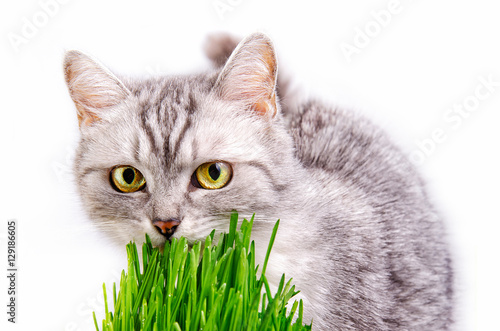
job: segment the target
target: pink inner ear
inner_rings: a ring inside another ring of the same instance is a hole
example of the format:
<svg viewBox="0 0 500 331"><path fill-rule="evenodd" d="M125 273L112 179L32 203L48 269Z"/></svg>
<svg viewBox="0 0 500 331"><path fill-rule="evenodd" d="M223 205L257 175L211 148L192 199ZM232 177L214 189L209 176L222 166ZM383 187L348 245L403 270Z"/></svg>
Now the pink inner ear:
<svg viewBox="0 0 500 331"><path fill-rule="evenodd" d="M276 106L276 101L275 94L273 94L273 96L267 100L265 99L261 99L256 102L252 104L252 109L258 114L262 116L268 115L272 118L276 115L277 111Z"/></svg>
<svg viewBox="0 0 500 331"><path fill-rule="evenodd" d="M77 114L80 128L83 124L85 126L89 126L99 121L101 119L100 118L91 113L86 112L84 116L82 113L83 112L78 111Z"/></svg>
<svg viewBox="0 0 500 331"><path fill-rule="evenodd" d="M276 106L275 87L277 67L274 51L270 41L266 36L257 34L251 36L242 42L233 55L229 60L219 78L219 84L222 89L222 97L227 100L233 100L246 101L257 114L262 115L274 116L276 112Z"/></svg>
<svg viewBox="0 0 500 331"><path fill-rule="evenodd" d="M115 97L96 92L85 87L76 87L73 91L74 95L74 100L78 111L77 114L80 126L83 124L86 125L90 125L100 120L100 117L98 116L98 112L108 107L115 106L118 102Z"/></svg>
<svg viewBox="0 0 500 331"><path fill-rule="evenodd" d="M76 106L78 110L77 114L80 126L83 124L88 126L101 120L95 111L104 108L112 106L114 104L104 99L100 96L87 90L83 89L79 91L78 100Z"/></svg>
<svg viewBox="0 0 500 331"><path fill-rule="evenodd" d="M117 105L125 99L129 94L127 88L109 71L85 55L75 51L68 53L65 64L65 72L67 84L72 98L77 108L77 114L80 126L85 125L89 125L100 120L99 113L107 108Z"/></svg>
<svg viewBox="0 0 500 331"><path fill-rule="evenodd" d="M252 105L254 106L252 107L256 113L262 116L263 116L267 113L269 109L269 105L264 101L262 100Z"/></svg>
<svg viewBox="0 0 500 331"><path fill-rule="evenodd" d="M96 91L85 89L80 89L80 101L83 106L89 109L96 109L96 110L105 108L113 106L119 103L119 102L114 95L102 93L95 93L99 91Z"/></svg>

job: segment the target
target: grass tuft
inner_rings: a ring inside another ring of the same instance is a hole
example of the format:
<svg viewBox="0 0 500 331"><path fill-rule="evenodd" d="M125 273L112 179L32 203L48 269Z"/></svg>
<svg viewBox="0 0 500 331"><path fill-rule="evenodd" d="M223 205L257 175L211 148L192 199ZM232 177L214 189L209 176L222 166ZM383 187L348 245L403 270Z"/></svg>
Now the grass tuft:
<svg viewBox="0 0 500 331"><path fill-rule="evenodd" d="M201 330L211 331L242 330L311 330L311 325L303 325L303 303L295 301L289 311L286 304L298 293L289 279L285 284L285 274L281 279L277 292L273 296L265 276L265 272L272 247L279 225L279 220L273 230L260 277L256 276L258 268L255 264L255 244L250 239L253 221L243 220L240 230L237 230L238 215L234 212L231 217L229 234L222 234L217 244L214 244L214 230L206 239L203 246L199 241L190 250L186 238L174 239L166 243L163 252L153 247L148 235L142 249L142 267L135 242L127 244L128 270L122 272L118 294L115 283L113 289L113 301L114 313L109 310L107 292L104 284L105 317L100 329L94 312L94 323L97 331L126 331L139 330L143 331L172 330L180 331Z"/></svg>

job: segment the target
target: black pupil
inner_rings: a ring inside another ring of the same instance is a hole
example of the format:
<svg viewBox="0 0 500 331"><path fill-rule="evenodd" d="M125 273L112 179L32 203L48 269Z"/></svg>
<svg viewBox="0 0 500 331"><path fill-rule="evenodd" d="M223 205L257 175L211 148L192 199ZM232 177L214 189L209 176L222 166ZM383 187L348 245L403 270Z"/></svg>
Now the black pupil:
<svg viewBox="0 0 500 331"><path fill-rule="evenodd" d="M209 167L208 172L210 176L214 181L218 179L220 175L220 168L218 164L216 162Z"/></svg>
<svg viewBox="0 0 500 331"><path fill-rule="evenodd" d="M126 183L130 184L134 181L135 175L134 169L128 168L123 172L123 179L124 179Z"/></svg>

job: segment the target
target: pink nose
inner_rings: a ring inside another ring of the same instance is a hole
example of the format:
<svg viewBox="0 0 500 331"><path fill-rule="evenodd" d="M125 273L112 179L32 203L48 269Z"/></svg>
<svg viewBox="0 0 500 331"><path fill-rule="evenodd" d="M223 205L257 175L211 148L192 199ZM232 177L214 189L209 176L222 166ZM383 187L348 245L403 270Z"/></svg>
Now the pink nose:
<svg viewBox="0 0 500 331"><path fill-rule="evenodd" d="M153 221L153 225L157 228L158 231L168 239L172 236L175 231L177 227L181 222L178 219L172 218L165 220L160 219L156 219Z"/></svg>

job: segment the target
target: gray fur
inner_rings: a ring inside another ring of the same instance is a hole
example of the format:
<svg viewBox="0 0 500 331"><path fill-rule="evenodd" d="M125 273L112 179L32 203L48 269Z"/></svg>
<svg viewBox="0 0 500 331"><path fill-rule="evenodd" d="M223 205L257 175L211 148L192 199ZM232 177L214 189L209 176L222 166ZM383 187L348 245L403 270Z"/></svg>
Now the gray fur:
<svg viewBox="0 0 500 331"><path fill-rule="evenodd" d="M118 79L94 60L78 52L69 52L65 61L66 78L80 115L81 140L77 152L74 169L81 197L91 218L121 245L132 239L143 241L145 231L150 235L154 244L162 246L166 239L151 225L154 218L176 218L182 221L173 236L186 236L191 243L205 238L212 230L227 231L230 212L237 210L243 218L256 214L253 233L259 262L263 260L271 229L277 219L282 220L268 270L268 276L275 286L283 272L294 279L304 303L306 317L314 320L313 330L447 330L452 326L453 275L442 223L426 194L424 183L408 160L383 132L367 120L351 112L332 108L316 101L290 105L284 113L273 93L266 94L267 87L251 96L265 100L265 115L255 113L251 107L258 100L241 100L247 86L238 79L274 67L274 51L266 35L254 34L243 41L223 68L192 76L154 78L146 80ZM199 164L221 159L233 165L233 178L227 186L218 190L205 190L192 187L189 180ZM126 194L115 191L109 183L110 169L117 165L130 165L140 170L148 181L144 190ZM92 81L92 77L101 79L92 95L71 86ZM271 70L266 84L275 92L276 73ZM121 101L104 102L108 91L113 96L122 96ZM214 54L216 64L222 64L220 55Z"/></svg>

